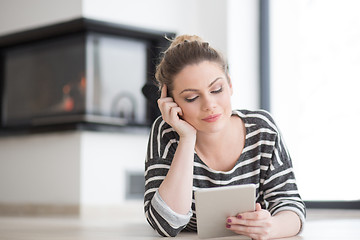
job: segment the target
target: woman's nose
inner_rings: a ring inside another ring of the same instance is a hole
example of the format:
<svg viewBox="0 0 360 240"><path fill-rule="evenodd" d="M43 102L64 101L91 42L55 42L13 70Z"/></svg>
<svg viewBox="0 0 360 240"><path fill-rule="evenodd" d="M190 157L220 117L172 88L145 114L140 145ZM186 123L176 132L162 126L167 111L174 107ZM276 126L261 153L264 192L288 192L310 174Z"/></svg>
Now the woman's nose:
<svg viewBox="0 0 360 240"><path fill-rule="evenodd" d="M205 111L211 110L215 108L216 108L216 103L214 98L210 96L204 96L203 99L202 105L202 109Z"/></svg>

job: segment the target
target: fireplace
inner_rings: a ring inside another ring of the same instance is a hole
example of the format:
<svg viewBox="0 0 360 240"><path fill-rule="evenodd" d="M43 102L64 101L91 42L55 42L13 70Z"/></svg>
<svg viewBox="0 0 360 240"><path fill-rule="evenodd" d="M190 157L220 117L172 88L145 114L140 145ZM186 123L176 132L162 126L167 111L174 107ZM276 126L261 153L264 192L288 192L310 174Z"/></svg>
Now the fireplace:
<svg viewBox="0 0 360 240"><path fill-rule="evenodd" d="M172 33L135 28L111 23L82 18L0 37L0 54L1 130L18 129L32 129L42 127L110 125L115 126L147 126L160 114L154 101L158 95L157 91L153 90L153 97L146 98L142 93L143 85L153 85L155 68L159 54L167 47L168 42L163 36L174 37Z"/></svg>

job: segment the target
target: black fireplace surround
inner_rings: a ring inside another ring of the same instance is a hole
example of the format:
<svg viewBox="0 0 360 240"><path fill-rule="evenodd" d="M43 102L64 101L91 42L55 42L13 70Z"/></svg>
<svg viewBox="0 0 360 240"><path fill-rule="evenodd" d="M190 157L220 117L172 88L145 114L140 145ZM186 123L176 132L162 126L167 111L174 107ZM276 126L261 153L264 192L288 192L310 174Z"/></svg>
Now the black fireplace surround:
<svg viewBox="0 0 360 240"><path fill-rule="evenodd" d="M160 114L155 102L159 94L154 85L154 74L159 55L169 44L165 37L175 37L174 33L143 29L90 19L82 18L8 35L0 37L0 115L1 119L0 132L35 129L56 129L63 128L103 126L148 126Z"/></svg>

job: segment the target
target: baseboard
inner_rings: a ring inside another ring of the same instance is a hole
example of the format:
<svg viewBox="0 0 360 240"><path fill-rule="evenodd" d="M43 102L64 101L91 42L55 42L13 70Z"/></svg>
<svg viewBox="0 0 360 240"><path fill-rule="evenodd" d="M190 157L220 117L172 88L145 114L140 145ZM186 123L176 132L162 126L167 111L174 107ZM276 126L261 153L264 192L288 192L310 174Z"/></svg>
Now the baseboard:
<svg viewBox="0 0 360 240"><path fill-rule="evenodd" d="M360 200L355 200L353 201L305 201L305 204L307 208L318 209L360 209Z"/></svg>
<svg viewBox="0 0 360 240"><path fill-rule="evenodd" d="M82 218L90 219L93 218L99 219L100 218L105 218L107 219L112 218L121 219L126 217L129 221L135 219L144 218L144 210L142 201L125 201L120 204L116 205L112 204L102 205L87 205L85 204L81 206L80 210L81 214L80 214Z"/></svg>
<svg viewBox="0 0 360 240"><path fill-rule="evenodd" d="M108 218L110 217L121 218L125 216L129 219L135 218L144 217L143 208L143 202L136 200L122 202L117 205L106 204L98 205L92 205L82 204L78 205L54 204L26 204L4 203L0 203L0 216L63 216L89 218L97 218L101 217Z"/></svg>
<svg viewBox="0 0 360 240"><path fill-rule="evenodd" d="M4 203L0 203L0 216L80 216L80 205L70 205L62 204L64 205L46 204L24 204Z"/></svg>

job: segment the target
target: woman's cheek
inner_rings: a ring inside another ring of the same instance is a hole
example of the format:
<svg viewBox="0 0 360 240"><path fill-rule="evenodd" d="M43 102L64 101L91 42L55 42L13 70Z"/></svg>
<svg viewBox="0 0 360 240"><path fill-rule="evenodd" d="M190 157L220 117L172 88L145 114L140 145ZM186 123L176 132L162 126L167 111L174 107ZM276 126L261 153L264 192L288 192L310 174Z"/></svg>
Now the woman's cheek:
<svg viewBox="0 0 360 240"><path fill-rule="evenodd" d="M195 110L193 106L187 106L185 105L189 105L187 104L179 107L182 109L183 115L183 119L188 122L190 123L194 123L194 121L196 114L197 111Z"/></svg>

